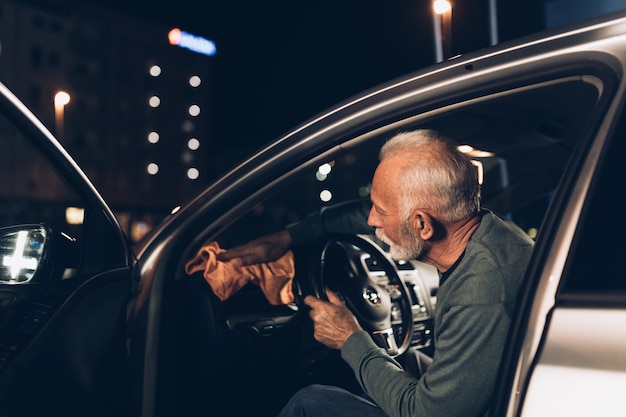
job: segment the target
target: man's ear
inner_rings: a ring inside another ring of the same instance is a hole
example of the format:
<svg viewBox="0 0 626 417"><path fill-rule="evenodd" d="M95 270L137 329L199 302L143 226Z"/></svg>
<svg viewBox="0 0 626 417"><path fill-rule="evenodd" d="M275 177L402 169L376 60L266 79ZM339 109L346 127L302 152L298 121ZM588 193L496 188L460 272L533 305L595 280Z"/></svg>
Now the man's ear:
<svg viewBox="0 0 626 417"><path fill-rule="evenodd" d="M413 230L418 233L423 240L428 240L432 238L435 232L434 227L434 219L429 214L422 210L418 209L413 212L412 216Z"/></svg>

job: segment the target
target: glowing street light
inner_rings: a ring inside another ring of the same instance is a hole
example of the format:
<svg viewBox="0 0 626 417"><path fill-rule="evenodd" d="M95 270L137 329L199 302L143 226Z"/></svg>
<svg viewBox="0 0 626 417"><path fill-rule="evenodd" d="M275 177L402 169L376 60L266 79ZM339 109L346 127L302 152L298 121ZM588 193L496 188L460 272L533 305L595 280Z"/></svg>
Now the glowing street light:
<svg viewBox="0 0 626 417"><path fill-rule="evenodd" d="M433 8L435 13L439 15L441 15L451 10L451 5L449 1L445 0L435 0L433 4Z"/></svg>
<svg viewBox="0 0 626 417"><path fill-rule="evenodd" d="M54 97L55 119L55 125L57 136L59 140L63 140L64 120L64 109L66 105L70 102L70 96L67 92L63 91L58 91Z"/></svg>
<svg viewBox="0 0 626 417"><path fill-rule="evenodd" d="M433 14L434 32L435 44L436 62L441 62L450 55L451 49L451 28L452 6L449 0L433 0Z"/></svg>

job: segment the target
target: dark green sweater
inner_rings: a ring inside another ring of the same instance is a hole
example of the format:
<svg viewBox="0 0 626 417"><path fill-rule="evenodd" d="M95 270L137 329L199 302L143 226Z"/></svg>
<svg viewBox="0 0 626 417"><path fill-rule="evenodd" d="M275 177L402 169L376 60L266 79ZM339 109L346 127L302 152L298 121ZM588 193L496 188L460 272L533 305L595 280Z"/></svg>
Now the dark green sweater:
<svg viewBox="0 0 626 417"><path fill-rule="evenodd" d="M517 300L517 294L533 242L520 228L488 211L483 211L481 223L471 238L462 257L451 270L441 277L436 303L434 336L435 354L426 374L418 380L402 370L400 365L375 344L365 331L358 332L348 339L341 352L343 359L350 365L363 388L390 417L402 416L439 417L476 417L485 415L489 408L502 353Z"/></svg>

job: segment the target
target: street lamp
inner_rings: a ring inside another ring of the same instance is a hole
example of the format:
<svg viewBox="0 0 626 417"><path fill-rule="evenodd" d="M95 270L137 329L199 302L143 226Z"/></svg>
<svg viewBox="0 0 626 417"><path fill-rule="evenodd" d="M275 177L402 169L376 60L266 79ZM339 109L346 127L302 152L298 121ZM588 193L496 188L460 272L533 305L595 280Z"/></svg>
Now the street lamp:
<svg viewBox="0 0 626 417"><path fill-rule="evenodd" d="M497 10L497 0L489 0L489 9L490 31L490 39L491 45L496 45L498 42L498 33Z"/></svg>
<svg viewBox="0 0 626 417"><path fill-rule="evenodd" d="M433 0L433 16L436 62L440 62L451 55L451 28L452 6L449 0Z"/></svg>
<svg viewBox="0 0 626 417"><path fill-rule="evenodd" d="M70 102L70 96L67 92L63 91L58 91L54 97L55 119L55 127L57 136L59 140L63 140L64 120L64 109L66 105Z"/></svg>

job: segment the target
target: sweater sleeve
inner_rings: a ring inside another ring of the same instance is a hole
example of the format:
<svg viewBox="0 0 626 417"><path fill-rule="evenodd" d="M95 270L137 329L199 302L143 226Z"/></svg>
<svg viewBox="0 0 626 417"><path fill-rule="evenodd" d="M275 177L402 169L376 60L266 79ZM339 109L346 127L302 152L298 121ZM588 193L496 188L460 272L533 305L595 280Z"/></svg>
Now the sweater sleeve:
<svg viewBox="0 0 626 417"><path fill-rule="evenodd" d="M354 334L346 342L342 350L342 358L350 365L362 387L389 417L456 417L481 416L486 412L493 389L501 353L502 341L506 336L508 327L501 305L457 307L451 310L441 325L442 329L434 358L426 374L418 380L404 371L398 363L375 344L364 330Z"/></svg>

